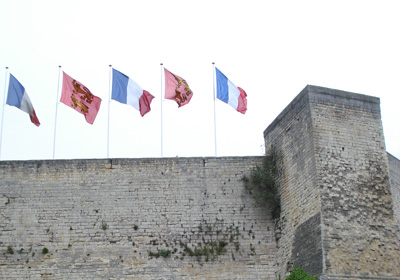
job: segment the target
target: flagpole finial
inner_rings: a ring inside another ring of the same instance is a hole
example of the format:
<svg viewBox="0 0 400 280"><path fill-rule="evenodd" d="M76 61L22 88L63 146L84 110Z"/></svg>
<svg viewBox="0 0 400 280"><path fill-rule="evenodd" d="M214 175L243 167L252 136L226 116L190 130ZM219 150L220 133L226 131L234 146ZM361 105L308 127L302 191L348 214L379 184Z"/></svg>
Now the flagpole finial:
<svg viewBox="0 0 400 280"><path fill-rule="evenodd" d="M112 67L111 63L109 66L110 67Z"/></svg>
<svg viewBox="0 0 400 280"><path fill-rule="evenodd" d="M10 67L5 67L7 69Z"/></svg>
<svg viewBox="0 0 400 280"><path fill-rule="evenodd" d="M215 63L216 62L212 62L213 66Z"/></svg>
<svg viewBox="0 0 400 280"><path fill-rule="evenodd" d="M163 63L160 63L160 65L163 65Z"/></svg>
<svg viewBox="0 0 400 280"><path fill-rule="evenodd" d="M57 66L60 68L61 68L61 65Z"/></svg>

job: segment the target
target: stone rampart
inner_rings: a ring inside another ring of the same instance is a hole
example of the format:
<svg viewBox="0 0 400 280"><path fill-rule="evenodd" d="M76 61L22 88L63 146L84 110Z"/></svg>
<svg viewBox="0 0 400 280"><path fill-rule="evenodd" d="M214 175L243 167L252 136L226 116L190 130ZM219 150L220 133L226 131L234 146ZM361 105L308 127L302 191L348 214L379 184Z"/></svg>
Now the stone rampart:
<svg viewBox="0 0 400 280"><path fill-rule="evenodd" d="M256 207L244 188L240 178L261 161L262 157L233 157L229 158L187 158L32 161L14 161L0 162L0 279L274 279L277 259L273 223L268 212ZM43 248L48 248L48 253L43 254Z"/></svg>
<svg viewBox="0 0 400 280"><path fill-rule="evenodd" d="M308 272L321 275L320 279L400 279L400 243L396 232L393 202L390 183L388 158L385 148L378 98L336 90L312 86L307 86L264 132L267 149L273 148L280 154L283 171L281 188L282 196L282 219L281 224L282 238L279 242L281 274L288 270L287 265L302 265Z"/></svg>
<svg viewBox="0 0 400 280"><path fill-rule="evenodd" d="M281 200L280 219L273 220L269 208L257 206L242 181L257 165L261 166L263 157L124 159L13 161L0 161L0 279L276 279L283 280L295 266L302 266L308 273L320 275L319 280L351 279L356 280L400 280L400 161L386 153L378 98L308 85L270 125L264 133L267 151L274 150L278 156L279 177L277 181Z"/></svg>
<svg viewBox="0 0 400 280"><path fill-rule="evenodd" d="M279 241L279 249L280 265L279 274L284 278L294 265L302 265L309 273L320 274L322 270L321 230L320 222L315 223L315 220L320 220L320 195L319 190L316 186L316 171L315 152L313 136L313 122L311 113L309 95L302 92L293 101L275 120L264 133L267 151L272 148L277 152L279 160L279 167L282 171L280 183L281 191L281 205L282 211L280 225L281 237ZM309 226L302 227L309 232L299 230L303 224ZM311 245L312 249L307 247Z"/></svg>

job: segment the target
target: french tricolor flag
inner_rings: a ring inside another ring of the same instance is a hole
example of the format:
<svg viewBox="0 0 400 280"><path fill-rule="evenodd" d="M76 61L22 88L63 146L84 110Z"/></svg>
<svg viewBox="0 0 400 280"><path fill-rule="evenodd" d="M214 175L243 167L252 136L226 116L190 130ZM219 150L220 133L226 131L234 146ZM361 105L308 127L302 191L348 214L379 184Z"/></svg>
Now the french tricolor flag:
<svg viewBox="0 0 400 280"><path fill-rule="evenodd" d="M11 105L9 106L14 106L25 112L29 114L32 123L33 123L37 126L41 125L37 117L29 97L21 83L11 74L10 73L10 77L8 93L6 104Z"/></svg>
<svg viewBox="0 0 400 280"><path fill-rule="evenodd" d="M134 81L124 74L120 72L113 68L112 98L112 99L124 104L128 104L139 110L142 117L151 110L150 106L151 102L154 97L148 92L144 90Z"/></svg>
<svg viewBox="0 0 400 280"><path fill-rule="evenodd" d="M229 80L227 78L218 68L215 68L216 72L217 94L217 98L233 107L234 109L243 114L245 114L247 107L247 98L246 100L247 95L245 91L239 87L238 87Z"/></svg>

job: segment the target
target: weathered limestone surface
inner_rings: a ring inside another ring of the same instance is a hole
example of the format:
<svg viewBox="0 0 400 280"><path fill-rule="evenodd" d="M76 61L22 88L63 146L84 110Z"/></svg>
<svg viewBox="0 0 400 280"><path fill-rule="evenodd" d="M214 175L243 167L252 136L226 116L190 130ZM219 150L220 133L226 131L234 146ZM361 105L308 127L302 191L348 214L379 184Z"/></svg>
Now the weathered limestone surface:
<svg viewBox="0 0 400 280"><path fill-rule="evenodd" d="M262 160L259 156L230 158L118 159L108 160L26 161L14 161L0 162L0 279L7 279L274 279L276 266L276 246L270 214L264 209L255 207L253 200L244 189L240 179ZM210 252L207 260L205 256L190 256L185 249L185 245L193 251L206 247L206 242L227 242L221 255ZM171 250L171 257L149 257L149 252L156 253L162 250ZM12 247L14 254L7 253L8 245ZM46 254L41 254L44 247L50 251Z"/></svg>
<svg viewBox="0 0 400 280"><path fill-rule="evenodd" d="M375 279L394 278L400 279L400 244L397 238L394 223L393 202L391 194L388 160L384 140L380 112L379 98L346 92L315 87L309 87L309 94L311 99L314 128L315 149L318 177L317 186L320 190L321 200L321 219L324 262L324 279L335 279L330 276L339 276L343 278Z"/></svg>
<svg viewBox="0 0 400 280"><path fill-rule="evenodd" d="M287 273L287 264L302 265L308 272L321 275L320 279L400 279L400 250L399 233L396 226L393 202L389 173L388 157L385 148L378 98L336 90L312 86L307 86L264 132L267 149L273 147L281 157L283 172L281 180L282 203L281 238L279 242L280 271L281 275ZM399 179L395 170L391 181ZM304 245L300 240L305 240L311 245Z"/></svg>
<svg viewBox="0 0 400 280"><path fill-rule="evenodd" d="M320 191L317 187L317 178L313 132L313 123L310 106L309 95L302 93L297 96L264 132L266 150L273 148L277 152L280 159L279 166L282 171L280 184L281 192L281 204L282 212L278 230L282 236L279 240L279 258L280 267L275 278L284 278L294 265L302 265L309 273L322 274L322 256L320 223L312 222L320 216ZM304 224L309 224L303 229L308 229L307 235L298 230ZM306 239L308 244L313 244L313 251L303 244Z"/></svg>
<svg viewBox="0 0 400 280"><path fill-rule="evenodd" d="M396 158L390 154L388 154L389 165L391 182L391 187L392 197L394 204L394 213L395 219L397 226L399 232L400 230L400 160Z"/></svg>

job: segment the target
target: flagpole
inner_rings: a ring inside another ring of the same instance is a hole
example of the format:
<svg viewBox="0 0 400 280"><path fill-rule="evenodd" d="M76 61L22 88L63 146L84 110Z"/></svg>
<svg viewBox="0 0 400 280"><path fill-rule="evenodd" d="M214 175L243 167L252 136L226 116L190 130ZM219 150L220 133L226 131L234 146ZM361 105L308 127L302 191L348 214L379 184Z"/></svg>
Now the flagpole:
<svg viewBox="0 0 400 280"><path fill-rule="evenodd" d="M112 65L109 65L109 88L108 105L108 119L107 136L107 158L109 158L109 139L110 121L110 114L111 94L111 75Z"/></svg>
<svg viewBox="0 0 400 280"><path fill-rule="evenodd" d="M163 63L160 63L161 71L161 91L160 89L161 97L161 157L163 157Z"/></svg>
<svg viewBox="0 0 400 280"><path fill-rule="evenodd" d="M0 143L0 160L1 158L1 154L2 142L3 130L4 114L6 99L6 89L7 81L8 67L4 67L6 68L5 80L4 87L4 96L3 100L2 117L1 126Z"/></svg>
<svg viewBox="0 0 400 280"><path fill-rule="evenodd" d="M217 147L216 124L216 105L215 98L216 100L215 87L215 62L212 62L213 68L213 91L214 109L214 137L215 153L215 157L217 157Z"/></svg>
<svg viewBox="0 0 400 280"><path fill-rule="evenodd" d="M61 66L59 66L58 78L58 82L56 98L56 105L55 122L54 134L53 145L53 161L55 158L56 134L57 123L58 111L58 98L59 92L60 78Z"/></svg>

